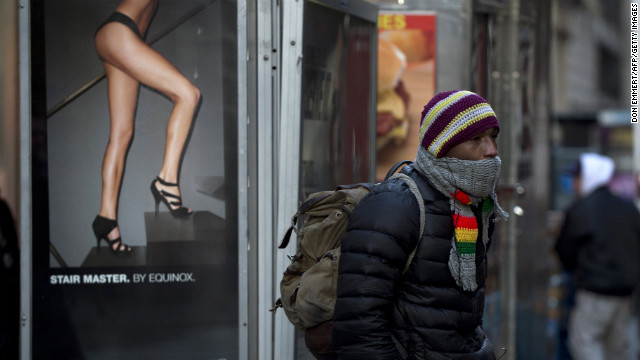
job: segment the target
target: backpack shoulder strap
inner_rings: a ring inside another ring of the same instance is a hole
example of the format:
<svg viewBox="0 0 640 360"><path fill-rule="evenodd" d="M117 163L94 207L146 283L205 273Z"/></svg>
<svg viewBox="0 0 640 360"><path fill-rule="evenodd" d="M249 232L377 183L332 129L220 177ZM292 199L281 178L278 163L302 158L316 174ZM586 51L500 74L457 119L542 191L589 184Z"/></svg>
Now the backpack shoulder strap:
<svg viewBox="0 0 640 360"><path fill-rule="evenodd" d="M409 160L401 160L394 164L388 171L385 177L385 180L390 178L398 169L404 165L407 165L413 163L413 161Z"/></svg>
<svg viewBox="0 0 640 360"><path fill-rule="evenodd" d="M403 270L401 274L405 274L407 272L419 245L424 232L425 222L425 210L424 201L415 181L409 176L403 173L397 173L390 178L397 178L403 180L407 185L416 198L420 211L420 228L418 242L415 247L410 254Z"/></svg>
<svg viewBox="0 0 640 360"><path fill-rule="evenodd" d="M319 203L333 195L337 191L355 189L360 187L365 188L370 192L376 184L370 183L355 183L357 184L340 185L333 191L326 191L308 199L300 205L297 211L292 218L292 223L278 246L279 249L283 249L287 247L290 241L291 236L296 224L298 217L311 209ZM342 209L346 211L346 207Z"/></svg>

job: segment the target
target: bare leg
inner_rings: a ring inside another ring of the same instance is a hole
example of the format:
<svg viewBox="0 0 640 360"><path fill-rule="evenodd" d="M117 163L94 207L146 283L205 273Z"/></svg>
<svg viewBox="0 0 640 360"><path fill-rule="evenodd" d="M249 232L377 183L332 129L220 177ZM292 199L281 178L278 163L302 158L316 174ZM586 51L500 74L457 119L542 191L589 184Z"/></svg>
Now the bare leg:
<svg viewBox="0 0 640 360"><path fill-rule="evenodd" d="M139 85L137 81L108 63L104 63L105 71L107 75L110 118L110 134L102 166L102 189L101 206L99 215L109 219L117 219L117 209L120 186L124 169L126 152L133 134L133 123L137 93ZM112 240L121 236L117 227L107 237ZM125 245L120 245L122 250Z"/></svg>

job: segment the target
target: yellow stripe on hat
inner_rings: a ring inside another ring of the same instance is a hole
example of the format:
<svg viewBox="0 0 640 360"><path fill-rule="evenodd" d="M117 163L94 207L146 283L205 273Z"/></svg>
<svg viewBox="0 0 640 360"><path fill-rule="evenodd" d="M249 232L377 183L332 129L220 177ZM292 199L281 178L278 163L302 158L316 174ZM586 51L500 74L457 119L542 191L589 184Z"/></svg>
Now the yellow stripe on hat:
<svg viewBox="0 0 640 360"><path fill-rule="evenodd" d="M429 148L432 153L437 155L445 144L452 138L470 126L484 119L492 116L496 116L492 108L486 103L480 103L469 108L458 114L434 140Z"/></svg>
<svg viewBox="0 0 640 360"><path fill-rule="evenodd" d="M461 98L468 95L473 95L474 93L467 91L458 91L439 101L436 105L431 108L425 116L423 120L419 135L420 142L422 142L423 137L426 132L432 123L434 118L444 109Z"/></svg>

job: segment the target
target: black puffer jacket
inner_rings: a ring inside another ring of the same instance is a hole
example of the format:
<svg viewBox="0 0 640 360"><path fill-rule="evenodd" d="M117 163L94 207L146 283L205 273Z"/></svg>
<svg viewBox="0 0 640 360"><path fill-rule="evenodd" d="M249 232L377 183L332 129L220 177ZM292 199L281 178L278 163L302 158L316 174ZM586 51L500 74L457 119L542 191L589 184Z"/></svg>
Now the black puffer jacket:
<svg viewBox="0 0 640 360"><path fill-rule="evenodd" d="M352 215L345 235L342 239L337 298L334 317L333 345L342 359L400 359L401 355L392 338L392 334L412 359L495 359L490 345L480 330L485 296L486 250L482 242L478 241L476 262L478 290L465 293L455 282L448 269L448 261L454 227L450 211L449 200L432 187L424 177L408 167L402 170L415 180L425 202L426 218L424 234L408 271L402 276L402 271L410 253L415 248L419 234L419 209L415 197L401 180L392 179L381 184L362 200Z"/></svg>

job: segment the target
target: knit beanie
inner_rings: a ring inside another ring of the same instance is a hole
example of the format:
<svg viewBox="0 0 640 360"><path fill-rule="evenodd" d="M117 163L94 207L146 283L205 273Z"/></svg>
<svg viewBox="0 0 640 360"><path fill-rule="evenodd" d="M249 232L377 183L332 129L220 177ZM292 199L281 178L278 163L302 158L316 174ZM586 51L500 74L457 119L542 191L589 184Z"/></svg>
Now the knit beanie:
<svg viewBox="0 0 640 360"><path fill-rule="evenodd" d="M471 139L479 133L494 127L499 128L499 124L494 111L485 99L472 92L463 90L455 90L440 93L433 97L423 109L419 136L421 146L437 158L441 158L452 148L459 144Z"/></svg>

